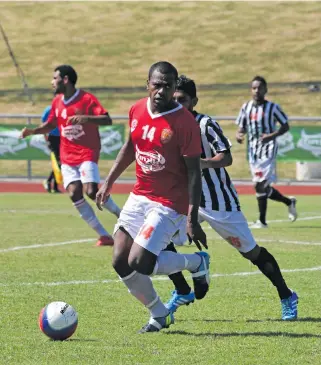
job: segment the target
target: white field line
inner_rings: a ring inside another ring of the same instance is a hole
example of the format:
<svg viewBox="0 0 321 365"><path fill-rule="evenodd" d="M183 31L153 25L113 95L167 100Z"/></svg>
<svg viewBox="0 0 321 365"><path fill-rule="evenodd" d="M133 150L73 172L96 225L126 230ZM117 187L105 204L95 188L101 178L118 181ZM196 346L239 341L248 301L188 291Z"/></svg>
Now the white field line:
<svg viewBox="0 0 321 365"><path fill-rule="evenodd" d="M16 287L25 286L51 286L74 285L82 285L120 283L121 281L118 279L111 279L107 280L74 280L70 281L50 282L26 282L10 284L0 283L0 287L7 287L18 286ZM243 277L255 275L259 275L262 273L259 271L253 271L251 272L238 272L227 274L221 274L219 273L211 275L211 278L230 277ZM282 270L282 273L291 273L306 272L321 271L321 266L316 267L292 269L286 269ZM160 281L169 280L168 276L161 276L157 277L153 277L153 281Z"/></svg>
<svg viewBox="0 0 321 365"><path fill-rule="evenodd" d="M276 243L286 243L300 245L306 245L317 246L321 246L321 242L316 242L298 241L287 240L271 239L257 238L258 243L259 242Z"/></svg>
<svg viewBox="0 0 321 365"><path fill-rule="evenodd" d="M27 249L34 249L48 247L52 247L66 245L78 243L91 242L92 242L98 239L90 238L86 238L88 239L73 240L61 242L53 243L37 244L26 246L17 246L4 249L0 249L0 253L22 250Z"/></svg>

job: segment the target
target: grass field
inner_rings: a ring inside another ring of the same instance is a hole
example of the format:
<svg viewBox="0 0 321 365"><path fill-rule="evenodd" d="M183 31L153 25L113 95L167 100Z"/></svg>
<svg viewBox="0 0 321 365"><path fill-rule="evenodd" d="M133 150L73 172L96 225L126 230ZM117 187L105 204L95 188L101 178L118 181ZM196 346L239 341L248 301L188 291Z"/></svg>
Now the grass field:
<svg viewBox="0 0 321 365"><path fill-rule="evenodd" d="M0 339L1 347L0 364L13 365L72 364L97 365L114 364L177 364L192 363L212 365L295 364L321 364L320 303L321 262L320 257L320 235L321 197L301 196L298 201L300 219L294 223L288 223L285 207L269 202L270 229L254 232L258 242L267 247L279 262L289 286L297 291L300 297L298 322L285 323L280 321L280 304L274 287L250 264L206 227L209 240L209 252L212 258L211 274L213 275L210 292L204 300L178 310L175 324L169 329L157 334L139 335L135 333L148 320L148 312L132 298L118 279L111 265L111 249L107 247L93 247L96 238L94 233L81 221L66 195L59 196L39 194L0 194L1 235L0 252L0 312L1 324ZM73 305L79 313L79 326L73 337L66 342L54 342L47 339L38 329L37 318L42 307L54 300L63 300ZM256 202L254 196L241 196L244 213L251 222L256 218ZM155 281L155 285L164 301L168 298L171 288L169 280ZM115 218L104 212L98 215L109 231L113 229ZM121 206L127 196L119 195L114 198ZM184 250L192 253L195 248L188 245Z"/></svg>
<svg viewBox="0 0 321 365"><path fill-rule="evenodd" d="M242 83L250 81L255 74L263 74L269 82L287 82L313 80L319 80L319 63L321 6L318 2L277 3L260 2L98 2L0 2L1 23L5 30L18 60L31 87L50 87L53 67L61 63L71 63L79 73L79 86L85 88L91 86L128 87L145 86L148 69L152 63L165 59L175 64L179 72L194 78L197 84L230 83ZM268 97L280 103L289 116L315 116L320 114L320 93L311 93L305 88L295 89L270 87ZM249 90L243 89L227 90L206 90L199 92L199 110L210 115L236 115L244 101L249 98ZM50 92L35 96L36 105L32 106L25 96L9 95L0 97L0 113L39 113L52 101ZM139 92L102 92L97 95L112 115L127 114L132 103L146 94ZM19 89L21 84L3 41L0 41L0 61L1 89ZM248 168L244 168L244 148L234 145L234 163L231 169L233 178L249 178ZM25 173L25 162L0 161L0 175L15 175ZM281 163L279 169L280 178L295 178L295 163ZM43 162L34 162L34 174L43 176L47 173L47 165ZM230 123L222 123L226 133L234 143L235 126ZM111 163L101 162L102 170L108 170ZM126 176L133 176L133 170L129 169ZM12 119L3 122L13 123Z"/></svg>

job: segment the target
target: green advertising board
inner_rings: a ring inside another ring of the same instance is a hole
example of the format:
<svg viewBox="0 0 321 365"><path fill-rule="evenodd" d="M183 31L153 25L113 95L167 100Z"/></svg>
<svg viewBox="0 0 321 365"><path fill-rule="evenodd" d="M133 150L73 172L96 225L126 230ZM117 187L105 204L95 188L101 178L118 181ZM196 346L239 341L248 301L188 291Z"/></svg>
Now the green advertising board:
<svg viewBox="0 0 321 365"><path fill-rule="evenodd" d="M277 138L278 144L278 161L291 161L314 162L321 161L321 127L305 126L292 126L289 132Z"/></svg>
<svg viewBox="0 0 321 365"><path fill-rule="evenodd" d="M24 139L19 139L23 125L12 125L0 124L0 159L17 160L48 160L50 153L44 135L39 135L31 136ZM100 159L111 160L115 159L120 149L124 143L124 125L120 124L100 127L99 130L101 138L101 150Z"/></svg>

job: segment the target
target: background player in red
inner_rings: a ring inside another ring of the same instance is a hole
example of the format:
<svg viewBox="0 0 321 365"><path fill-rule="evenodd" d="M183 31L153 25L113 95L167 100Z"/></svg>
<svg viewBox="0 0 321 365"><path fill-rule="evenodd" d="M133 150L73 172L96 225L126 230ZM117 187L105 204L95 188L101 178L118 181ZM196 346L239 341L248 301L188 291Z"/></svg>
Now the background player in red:
<svg viewBox="0 0 321 365"><path fill-rule="evenodd" d="M160 300L153 287L152 280L146 275L159 274L168 274L186 269L192 272L195 294L204 297L209 288L209 255L204 252L189 254L180 254L168 251L162 251L168 244L172 236L181 228L185 226L190 237L199 245L199 241L206 246L206 236L198 222L198 211L201 193L201 176L200 163L201 145L199 129L192 116L187 110L173 100L178 75L175 67L167 62L158 62L150 67L147 84L150 97L139 100L131 109L129 114L130 134L127 141L119 153L109 174L97 195L97 207L101 208L115 181L128 166L136 159L136 173L137 181L133 190L123 208L115 228L113 266L131 294L148 308L151 316L149 322L139 332L155 332L167 327L174 322L174 317Z"/></svg>
<svg viewBox="0 0 321 365"><path fill-rule="evenodd" d="M95 199L100 179L98 167L98 161L101 147L100 143L99 126L112 124L111 118L95 96L81 89L76 89L77 75L76 71L69 65L61 65L54 70L52 86L56 95L53 100L50 113L47 122L36 128L23 128L21 138L36 134L46 134L58 126L61 138L60 152L61 168L65 187L74 205L82 218L99 234L98 246L105 245L113 245L113 239L98 220L94 211L88 202L84 199L83 190L91 200ZM110 196L103 206L118 217L120 210Z"/></svg>

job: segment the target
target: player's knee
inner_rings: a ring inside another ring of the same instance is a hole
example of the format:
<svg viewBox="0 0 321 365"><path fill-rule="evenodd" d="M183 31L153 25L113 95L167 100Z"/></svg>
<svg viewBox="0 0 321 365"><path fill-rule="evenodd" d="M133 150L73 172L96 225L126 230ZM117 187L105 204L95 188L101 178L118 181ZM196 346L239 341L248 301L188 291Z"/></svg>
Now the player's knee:
<svg viewBox="0 0 321 365"><path fill-rule="evenodd" d="M271 188L269 184L266 180L265 180L261 182L257 182L255 185L255 189L257 197L265 197L269 195L270 193Z"/></svg>
<svg viewBox="0 0 321 365"><path fill-rule="evenodd" d="M79 189L76 185L72 184L70 184L67 188L68 193L70 198L73 202L76 202L84 198L83 197L82 189Z"/></svg>
<svg viewBox="0 0 321 365"><path fill-rule="evenodd" d="M131 256L128 261L128 264L132 270L134 270L144 275L152 275L154 269L155 263L149 262L142 257L140 256Z"/></svg>
<svg viewBox="0 0 321 365"><path fill-rule="evenodd" d="M244 253L241 253L243 257L251 261L251 262L255 262L258 258L260 254L261 250L261 247L257 245L253 248L253 249L248 252Z"/></svg>
<svg viewBox="0 0 321 365"><path fill-rule="evenodd" d="M86 190L86 194L90 199L94 200L96 199L96 195L98 190L96 187L97 186L88 186Z"/></svg>

